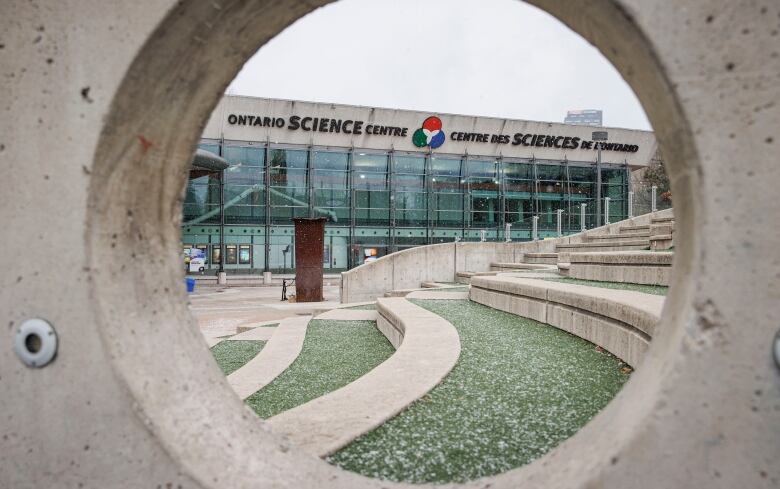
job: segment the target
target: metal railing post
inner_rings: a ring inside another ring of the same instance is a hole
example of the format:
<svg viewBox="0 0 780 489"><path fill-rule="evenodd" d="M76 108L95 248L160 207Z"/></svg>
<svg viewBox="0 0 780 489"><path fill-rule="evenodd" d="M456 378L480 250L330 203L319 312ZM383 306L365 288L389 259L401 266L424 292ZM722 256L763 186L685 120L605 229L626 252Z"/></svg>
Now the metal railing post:
<svg viewBox="0 0 780 489"><path fill-rule="evenodd" d="M511 240L511 223L506 223L505 226L505 240L506 242L510 242Z"/></svg>
<svg viewBox="0 0 780 489"><path fill-rule="evenodd" d="M629 193L628 191L628 218L633 218L633 205L634 193L630 191Z"/></svg>
<svg viewBox="0 0 780 489"><path fill-rule="evenodd" d="M533 216L532 219L532 240L534 241L538 241L538 222L539 216Z"/></svg>
<svg viewBox="0 0 780 489"><path fill-rule="evenodd" d="M482 229L481 231L480 229L480 240L481 242L485 242L486 240L486 230Z"/></svg>
<svg viewBox="0 0 780 489"><path fill-rule="evenodd" d="M563 209L558 209L556 210L557 218L557 234L559 237L563 235L562 228L562 219Z"/></svg>
<svg viewBox="0 0 780 489"><path fill-rule="evenodd" d="M585 232L586 228L586 208L587 204L583 203L581 204L580 205L580 211L581 231Z"/></svg>
<svg viewBox="0 0 780 489"><path fill-rule="evenodd" d="M605 197L604 200L604 223L605 225L610 224L609 215L609 209L610 197Z"/></svg>
<svg viewBox="0 0 780 489"><path fill-rule="evenodd" d="M651 212L656 212L657 210L657 185L656 187L655 185L651 187Z"/></svg>

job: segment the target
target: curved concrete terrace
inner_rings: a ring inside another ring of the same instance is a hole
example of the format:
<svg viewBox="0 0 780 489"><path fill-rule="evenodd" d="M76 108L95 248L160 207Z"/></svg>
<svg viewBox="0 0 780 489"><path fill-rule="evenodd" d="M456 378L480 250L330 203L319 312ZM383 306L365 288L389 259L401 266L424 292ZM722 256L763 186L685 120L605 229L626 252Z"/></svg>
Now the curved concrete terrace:
<svg viewBox="0 0 780 489"><path fill-rule="evenodd" d="M469 298L475 302L554 326L602 347L635 368L641 363L656 329L664 303L664 297L630 291L609 289L507 276L492 277L475 277L472 281Z"/></svg>
<svg viewBox="0 0 780 489"><path fill-rule="evenodd" d="M301 316L282 320L266 345L260 353L242 367L231 374L227 378L229 384L242 400L247 398L272 381L286 369L298 356L302 349L307 327L311 317L307 316Z"/></svg>
<svg viewBox="0 0 780 489"><path fill-rule="evenodd" d="M446 243L421 246L400 251L342 273L341 288L341 303L372 300L390 291L418 289L422 282L456 282L458 272L488 272L493 264L518 264L524 262L525 253L554 253L558 245L586 243L590 236L616 235L623 229L637 226L649 228L652 219L673 216L672 208L653 213L646 214L579 233L559 238L520 242L468 242Z"/></svg>
<svg viewBox="0 0 780 489"><path fill-rule="evenodd" d="M357 438L379 426L439 384L455 365L460 355L460 341L457 331L448 321L402 298L382 298L377 301L378 321L379 328L397 350L391 357L362 377L342 388L270 418L268 422L273 431L287 436L289 440L308 452L323 457L333 453Z"/></svg>
<svg viewBox="0 0 780 489"><path fill-rule="evenodd" d="M669 286L671 278L671 271L674 253L670 252L619 251L621 252L603 252L573 253L569 254L568 276L572 278L600 281L633 283L640 284Z"/></svg>

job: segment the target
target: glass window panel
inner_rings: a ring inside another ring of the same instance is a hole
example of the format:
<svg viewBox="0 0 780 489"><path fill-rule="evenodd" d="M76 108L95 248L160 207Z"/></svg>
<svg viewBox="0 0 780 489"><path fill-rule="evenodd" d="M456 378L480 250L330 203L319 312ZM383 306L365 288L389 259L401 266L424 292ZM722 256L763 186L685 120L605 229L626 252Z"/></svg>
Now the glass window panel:
<svg viewBox="0 0 780 489"><path fill-rule="evenodd" d="M237 165L261 167L265 167L265 148L261 146L233 145L229 143L225 145L223 156L231 165Z"/></svg>
<svg viewBox="0 0 780 489"><path fill-rule="evenodd" d="M572 182L570 189L570 193L572 197L587 198L595 197L595 191L596 187L595 183L584 183Z"/></svg>
<svg viewBox="0 0 780 489"><path fill-rule="evenodd" d="M499 225L500 213L498 212L472 212L471 217L471 227L493 227Z"/></svg>
<svg viewBox="0 0 780 489"><path fill-rule="evenodd" d="M349 207L315 207L315 215L318 217L324 217L328 218L328 222L331 223L345 225L349 224L350 215L350 211Z"/></svg>
<svg viewBox="0 0 780 489"><path fill-rule="evenodd" d="M345 189L347 188L348 180L348 172L340 171L316 170L312 172L311 180L312 178L312 184L315 189L320 188Z"/></svg>
<svg viewBox="0 0 780 489"><path fill-rule="evenodd" d="M427 211L425 210L396 209L395 214L396 226L425 226L427 219Z"/></svg>
<svg viewBox="0 0 780 489"><path fill-rule="evenodd" d="M539 164L541 165L537 165L537 178L541 181L565 181L565 167L562 165L543 165Z"/></svg>
<svg viewBox="0 0 780 489"><path fill-rule="evenodd" d="M468 185L471 192L482 193L498 193L499 188L498 181L493 179L474 178L469 180Z"/></svg>
<svg viewBox="0 0 780 489"><path fill-rule="evenodd" d="M533 165L530 163L525 163L511 162L503 161L503 170L506 178L515 179L533 179Z"/></svg>
<svg viewBox="0 0 780 489"><path fill-rule="evenodd" d="M434 192L448 192L461 193L463 185L461 181L460 177L443 176L436 176L431 178L431 187Z"/></svg>
<svg viewBox="0 0 780 489"><path fill-rule="evenodd" d="M386 173L388 166L388 159L387 154L382 154L362 153L356 151L353 155L353 170L356 172L371 172Z"/></svg>
<svg viewBox="0 0 780 489"><path fill-rule="evenodd" d="M239 245L239 257L238 255L239 264L251 264L251 246L247 244L248 245Z"/></svg>
<svg viewBox="0 0 780 489"><path fill-rule="evenodd" d="M532 214L534 206L533 205L533 201L530 197L528 198L516 198L508 196L505 200L505 208L506 212L511 213L516 213L528 215Z"/></svg>
<svg viewBox="0 0 780 489"><path fill-rule="evenodd" d="M314 189L314 205L322 207L348 207L351 205L349 192L345 190L323 189Z"/></svg>
<svg viewBox="0 0 780 489"><path fill-rule="evenodd" d="M273 223L279 223L290 224L290 220L294 217L308 217L308 207L291 207L275 206L271 208L271 219Z"/></svg>
<svg viewBox="0 0 780 489"><path fill-rule="evenodd" d="M290 170L294 169L301 170L306 170L307 166L307 161L308 155L306 150L282 149L271 149L269 155L271 168L284 169Z"/></svg>
<svg viewBox="0 0 780 489"><path fill-rule="evenodd" d="M270 174L270 185L278 187L307 187L306 174L306 170L290 170L283 168L272 168Z"/></svg>
<svg viewBox="0 0 780 489"><path fill-rule="evenodd" d="M463 198L461 194L439 193L437 194L433 194L432 201L433 208L437 210L459 210L463 209Z"/></svg>
<svg viewBox="0 0 780 489"><path fill-rule="evenodd" d="M236 245L225 245L225 264L237 264L237 249Z"/></svg>
<svg viewBox="0 0 780 489"><path fill-rule="evenodd" d="M426 193L404 192L396 192L395 194L394 201L396 209L426 209L427 205Z"/></svg>
<svg viewBox="0 0 780 489"><path fill-rule="evenodd" d="M471 202L471 207L472 211L487 211L492 212L497 211L500 207L500 201L498 197L485 198L477 197L472 197Z"/></svg>
<svg viewBox="0 0 780 489"><path fill-rule="evenodd" d="M270 188L270 200L272 206L308 206L308 188Z"/></svg>
<svg viewBox="0 0 780 489"><path fill-rule="evenodd" d="M195 219L199 219L198 223L219 223L219 204L213 204L206 205L200 204L189 204L185 203L183 206L183 221L186 223Z"/></svg>
<svg viewBox="0 0 780 489"><path fill-rule="evenodd" d="M249 167L239 164L231 166L225 170L224 175L226 184L232 183L242 185L252 185L256 184L263 185L265 172L263 167Z"/></svg>
<svg viewBox="0 0 780 489"><path fill-rule="evenodd" d="M357 225L366 225L379 224L386 225L389 220L390 213L388 209L355 209L355 217Z"/></svg>
<svg viewBox="0 0 780 489"><path fill-rule="evenodd" d="M198 143L198 148L208 151L214 154L218 155L220 154L219 147L219 143L200 143L199 145Z"/></svg>
<svg viewBox="0 0 780 489"><path fill-rule="evenodd" d="M621 168L617 169L608 169L602 168L602 183L612 185L624 185L626 182L626 178L625 180L626 173L625 169Z"/></svg>
<svg viewBox="0 0 780 489"><path fill-rule="evenodd" d="M394 155L395 173L404 173L423 174L425 166L425 157L419 156L398 155Z"/></svg>
<svg viewBox="0 0 780 489"><path fill-rule="evenodd" d="M377 191L355 190L355 207L360 208L389 208L389 191Z"/></svg>
<svg viewBox="0 0 780 489"><path fill-rule="evenodd" d="M383 190L388 188L388 175L385 173L373 173L355 172L353 175L353 188L358 189Z"/></svg>
<svg viewBox="0 0 780 489"><path fill-rule="evenodd" d="M440 157L432 157L431 162L432 174L437 175L459 177L461 176L461 159Z"/></svg>
<svg viewBox="0 0 780 489"><path fill-rule="evenodd" d="M226 207L232 205L240 204L253 205L265 205L265 191L264 187L257 185L252 186L234 185L228 185L227 183L224 187L224 199Z"/></svg>
<svg viewBox="0 0 780 489"><path fill-rule="evenodd" d="M397 189L416 189L420 190L424 189L424 185L425 179L423 175L401 175L397 174L396 173L394 183Z"/></svg>
<svg viewBox="0 0 780 489"><path fill-rule="evenodd" d="M497 166L495 161L491 160L468 160L467 167L468 177L481 177L492 180L496 178L496 170Z"/></svg>
<svg viewBox="0 0 780 489"><path fill-rule="evenodd" d="M334 170L347 171L349 153L317 151L313 155L313 163L312 168L318 170Z"/></svg>
<svg viewBox="0 0 780 489"><path fill-rule="evenodd" d="M613 199L621 199L625 198L626 187L623 185L604 185L602 191L603 194L602 197L609 197Z"/></svg>
<svg viewBox="0 0 780 489"><path fill-rule="evenodd" d="M569 177L572 182L596 182L596 174L595 167L575 167L569 166Z"/></svg>
<svg viewBox="0 0 780 489"><path fill-rule="evenodd" d="M529 194L533 193L535 189L535 185L533 180L505 180L505 191L508 193L520 193Z"/></svg>
<svg viewBox="0 0 780 489"><path fill-rule="evenodd" d="M438 210L434 212L434 220L436 225L454 227L452 226L461 227L463 224L463 216L462 212L458 211L444 210Z"/></svg>
<svg viewBox="0 0 780 489"><path fill-rule="evenodd" d="M246 206L243 205L239 206L225 207L225 222L229 224L253 224L257 225L265 223L264 222L266 206Z"/></svg>
<svg viewBox="0 0 780 489"><path fill-rule="evenodd" d="M511 213L507 212L505 215L505 223L510 223L515 228L528 224L530 218L530 214Z"/></svg>

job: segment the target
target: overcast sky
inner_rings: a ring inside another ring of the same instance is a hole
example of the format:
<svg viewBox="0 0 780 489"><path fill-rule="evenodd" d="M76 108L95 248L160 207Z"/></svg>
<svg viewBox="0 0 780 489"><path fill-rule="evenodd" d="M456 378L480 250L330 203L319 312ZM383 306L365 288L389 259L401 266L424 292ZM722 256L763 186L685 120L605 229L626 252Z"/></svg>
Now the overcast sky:
<svg viewBox="0 0 780 489"><path fill-rule="evenodd" d="M302 18L264 46L247 63L229 88L229 93L264 97L361 105L437 112L562 122L568 109L603 109L605 126L650 129L646 116L633 92L614 68L593 46L551 16L527 4L513 0L341 0Z"/></svg>

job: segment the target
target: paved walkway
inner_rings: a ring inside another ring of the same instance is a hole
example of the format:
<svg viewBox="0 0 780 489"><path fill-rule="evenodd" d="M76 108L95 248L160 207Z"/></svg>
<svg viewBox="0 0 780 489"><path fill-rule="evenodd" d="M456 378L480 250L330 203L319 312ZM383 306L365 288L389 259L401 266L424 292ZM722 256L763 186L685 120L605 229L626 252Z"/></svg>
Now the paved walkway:
<svg viewBox="0 0 780 489"><path fill-rule="evenodd" d="M255 392L271 382L287 368L298 356L301 352L308 324L311 318L307 316L283 319L262 351L242 367L228 376L228 381L231 386L242 399L246 399Z"/></svg>
<svg viewBox="0 0 780 489"><path fill-rule="evenodd" d="M266 321L311 314L318 309L329 309L339 305L339 290L337 286L327 286L322 288L326 301L314 303L291 303L281 300L281 287L233 287L225 289L205 288L196 289L195 293L189 295L190 309L206 338L216 338L236 334L238 327L250 325Z"/></svg>
<svg viewBox="0 0 780 489"><path fill-rule="evenodd" d="M258 326L242 333L229 337L230 340L256 340L269 341L274 333L277 329L277 326Z"/></svg>

